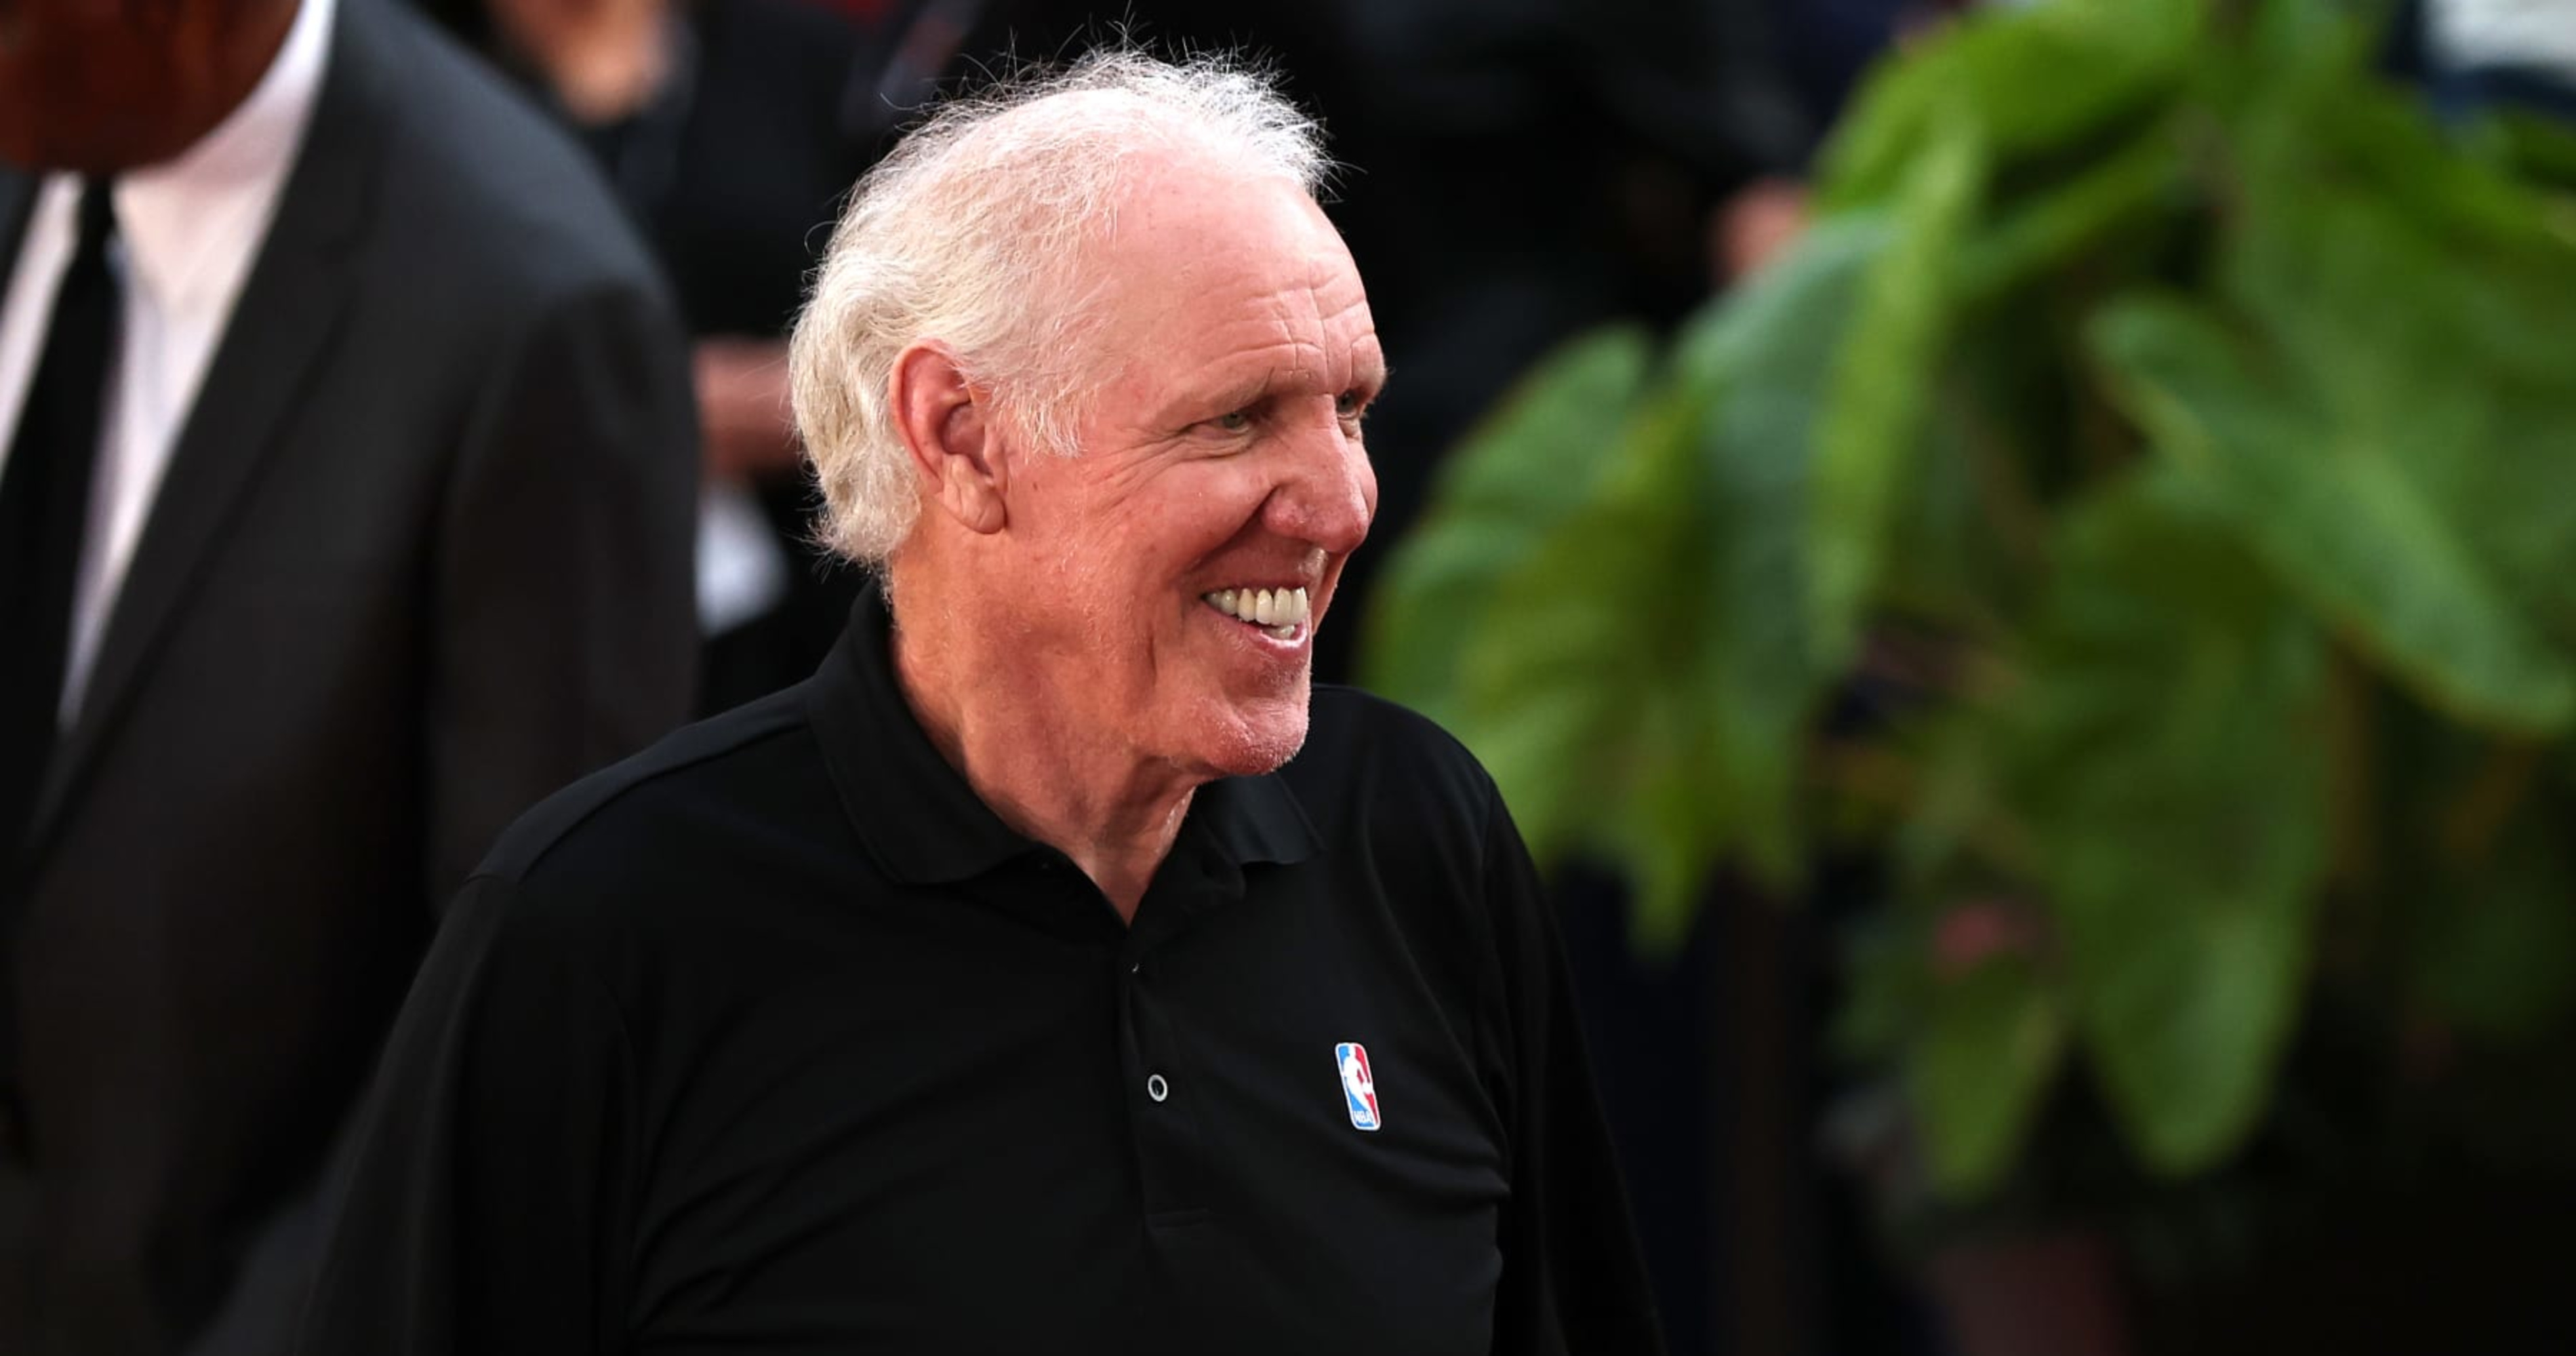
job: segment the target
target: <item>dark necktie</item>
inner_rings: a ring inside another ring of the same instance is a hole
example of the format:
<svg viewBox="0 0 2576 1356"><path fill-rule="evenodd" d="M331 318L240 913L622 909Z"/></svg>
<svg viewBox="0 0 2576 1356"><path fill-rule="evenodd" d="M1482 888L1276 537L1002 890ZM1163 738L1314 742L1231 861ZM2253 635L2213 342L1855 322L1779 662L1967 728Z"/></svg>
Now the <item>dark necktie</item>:
<svg viewBox="0 0 2576 1356"><path fill-rule="evenodd" d="M6 878L27 834L55 739L69 646L72 599L89 513L90 486L101 435L101 409L120 316L118 288L107 257L115 223L108 182L94 181L83 185L75 255L55 298L47 336L0 478L0 878Z"/></svg>

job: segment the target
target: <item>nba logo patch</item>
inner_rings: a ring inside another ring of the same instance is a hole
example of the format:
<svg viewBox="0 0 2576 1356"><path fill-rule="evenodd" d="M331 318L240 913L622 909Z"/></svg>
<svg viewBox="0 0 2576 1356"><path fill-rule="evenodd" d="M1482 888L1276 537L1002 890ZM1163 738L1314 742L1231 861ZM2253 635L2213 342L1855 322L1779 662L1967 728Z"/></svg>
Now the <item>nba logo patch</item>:
<svg viewBox="0 0 2576 1356"><path fill-rule="evenodd" d="M1381 1124L1379 1104L1365 1046L1356 1042L1344 1042L1336 1045L1336 1058L1349 1117L1354 1128L1364 1131L1377 1131Z"/></svg>

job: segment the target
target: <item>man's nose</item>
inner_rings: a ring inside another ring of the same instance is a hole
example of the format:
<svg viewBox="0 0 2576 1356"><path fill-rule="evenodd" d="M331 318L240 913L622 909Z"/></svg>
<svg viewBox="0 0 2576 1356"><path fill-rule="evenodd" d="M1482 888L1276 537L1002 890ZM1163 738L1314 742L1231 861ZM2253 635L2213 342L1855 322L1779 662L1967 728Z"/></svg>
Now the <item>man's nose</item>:
<svg viewBox="0 0 2576 1356"><path fill-rule="evenodd" d="M1377 488L1373 469L1361 441L1345 432L1338 418L1322 429L1300 429L1295 437L1293 469L1269 500L1270 524L1274 531L1335 555L1348 554L1364 541L1377 504Z"/></svg>

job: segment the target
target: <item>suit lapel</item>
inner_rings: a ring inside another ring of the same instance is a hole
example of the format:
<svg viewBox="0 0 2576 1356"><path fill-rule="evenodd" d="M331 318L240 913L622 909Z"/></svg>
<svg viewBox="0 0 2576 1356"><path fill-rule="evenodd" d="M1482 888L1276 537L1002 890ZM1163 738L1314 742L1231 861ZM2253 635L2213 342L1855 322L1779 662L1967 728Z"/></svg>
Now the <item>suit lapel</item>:
<svg viewBox="0 0 2576 1356"><path fill-rule="evenodd" d="M352 271L372 197L380 76L368 0L339 0L327 67L302 149L171 456L107 623L76 721L57 750L31 829L39 853L191 598L211 549L224 538L299 407L299 396L320 372L353 288Z"/></svg>

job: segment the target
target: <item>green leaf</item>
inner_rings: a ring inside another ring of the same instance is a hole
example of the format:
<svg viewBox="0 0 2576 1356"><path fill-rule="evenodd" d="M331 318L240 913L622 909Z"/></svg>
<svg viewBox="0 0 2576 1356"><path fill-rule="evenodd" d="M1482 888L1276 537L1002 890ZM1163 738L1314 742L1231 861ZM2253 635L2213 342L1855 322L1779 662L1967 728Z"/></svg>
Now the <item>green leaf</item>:
<svg viewBox="0 0 2576 1356"><path fill-rule="evenodd" d="M1631 938L1645 955L1664 959L1678 952L1695 920L1714 869L1737 833L1731 832L1743 807L1712 782L1712 772L1725 762L1708 706L1698 698L1696 685L1658 684L1648 694L1620 787L1605 803L1609 812L1593 824L1592 834L1632 883Z"/></svg>
<svg viewBox="0 0 2576 1356"><path fill-rule="evenodd" d="M2090 160L2071 175L1999 212L1990 225L1959 242L1958 290L1964 301L1984 301L2011 292L2054 270L2114 236L2132 235L2183 205L2188 167L2181 139L2169 121L2157 121L2106 154Z"/></svg>
<svg viewBox="0 0 2576 1356"><path fill-rule="evenodd" d="M1971 1199L1993 1189L2013 1164L2064 1058L2068 1026L2056 999L2026 958L1996 955L1959 977L1936 983L1931 992L1927 1019L1906 1065L1908 1094L1922 1121L1927 1164L1934 1189L1946 1195Z"/></svg>
<svg viewBox="0 0 2576 1356"><path fill-rule="evenodd" d="M2472 132L2476 147L2494 165L2524 182L2553 190L2561 195L2559 219L2567 224L2569 234L2576 235L2576 199L2576 173L2576 131L2560 120L2538 112L2506 107L2490 110L2481 117Z"/></svg>
<svg viewBox="0 0 2576 1356"><path fill-rule="evenodd" d="M2304 992L2327 845L2324 639L2181 477L2166 469L2125 480L2090 500L2063 524L2056 574L2025 662L2026 686L1995 713L2018 815L2031 826L2085 1049L2124 1131L2149 1166L2176 1176L2209 1167L2236 1147L2259 1119Z"/></svg>
<svg viewBox="0 0 2576 1356"><path fill-rule="evenodd" d="M2225 291L2276 356L2282 386L2331 427L2334 445L2367 447L2424 500L2519 618L2526 619L2562 657L2576 647L2576 460L2566 456L2568 427L2576 427L2576 387L2559 352L2566 316L2576 312L2576 235L2562 238L2544 226L2531 194L2452 154L2405 190L2353 184L2350 156L2320 157L2314 146L2283 136L2270 138L2226 251ZM2390 123L2380 139L2401 163L2440 152L2418 118Z"/></svg>
<svg viewBox="0 0 2576 1356"><path fill-rule="evenodd" d="M1645 385L1651 357L1649 340L1640 328L1623 326L1580 337L1537 365L1445 461L1427 514L1395 548L1373 592L1362 646L1364 683L1447 724L1454 721L1458 700L1457 662L1468 635L1483 624L1497 580L1519 566L1529 546L1581 506L1593 481L1618 458L1618 439Z"/></svg>
<svg viewBox="0 0 2576 1356"><path fill-rule="evenodd" d="M1711 721L1702 785L1729 809L1725 830L1760 880L1786 888L1801 869L1804 853L1796 791L1811 719L1825 689L1841 676L1820 660L1801 607L1810 576L1810 483L1838 354L1847 345L1867 277L1889 251L1893 235L1877 216L1858 215L1819 224L1791 254L1707 316L1683 341L1675 361L1678 382L1708 394L1698 434L1710 519L1707 534L1693 547L1709 573L1696 580L1695 632L1705 637L1706 670L1691 686Z"/></svg>
<svg viewBox="0 0 2576 1356"><path fill-rule="evenodd" d="M2547 182L2529 177L2511 152L2510 116L2455 130L2439 124L2418 89L2393 83L2372 69L2379 47L2368 28L2326 6L2274 2L2263 13L2306 19L2274 24L2256 49L2222 54L2209 64L2221 72L2227 141L2241 161L2243 187L2291 203L2318 188L2380 205L2444 233L2459 233L2469 252L2459 263L2491 264L2493 250L2517 251L2538 237L2576 244L2576 220L2566 199L2533 191ZM2469 277L2489 271L2471 266Z"/></svg>
<svg viewBox="0 0 2576 1356"><path fill-rule="evenodd" d="M2490 372L2509 380L2536 380L2567 396L2566 370L2550 342L2576 298L2576 239L2543 198L2440 142L2422 110L2378 90L2342 91L2331 115L2257 105L2240 131L2240 201L2222 236L2221 291L2278 342L2285 361L2343 414L2405 413L2404 388L2429 378L2437 386L2483 383Z"/></svg>
<svg viewBox="0 0 2576 1356"><path fill-rule="evenodd" d="M1921 441L1927 397L1937 373L1951 305L1949 278L1952 258L1976 211L1983 171L1983 148L1971 123L1956 117L1915 168L1889 217L1894 240L1870 265L1833 366L1816 443L1809 507L1810 553L1807 625L1819 669L1840 670L1849 662L1877 578L1896 505L1908 489L1913 457Z"/></svg>
<svg viewBox="0 0 2576 1356"><path fill-rule="evenodd" d="M2430 700L2460 717L2507 731L2544 734L2564 728L2576 708L2576 673L2533 629L2463 537L2409 477L2402 459L2379 430L2327 418L2208 314L2179 302L2140 298L2110 308L2093 328L2094 349L2111 372L2118 395L2161 452L2192 477L2283 580Z"/></svg>
<svg viewBox="0 0 2576 1356"><path fill-rule="evenodd" d="M1881 65L1820 156L1821 205L1828 211L1883 204L1902 193L1931 142L1950 135L1940 125L1951 110L1964 107L1975 119L1974 131L2001 162L2065 152L2143 108L2152 108L2187 77L2204 23L2203 0L2054 0L2050 4L1970 14Z"/></svg>
<svg viewBox="0 0 2576 1356"><path fill-rule="evenodd" d="M1598 483L1543 535L1521 537L1518 560L1492 580L1486 622L1463 632L1457 663L1454 732L1478 754L1501 787L1535 853L1545 860L1592 839L1633 792L1637 751L1647 715L1693 687L1700 633L1691 618L1704 534L1702 489L1686 431L1701 417L1686 393L1668 390L1655 396L1623 434ZM1686 836L1703 858L1715 848L1704 824Z"/></svg>

